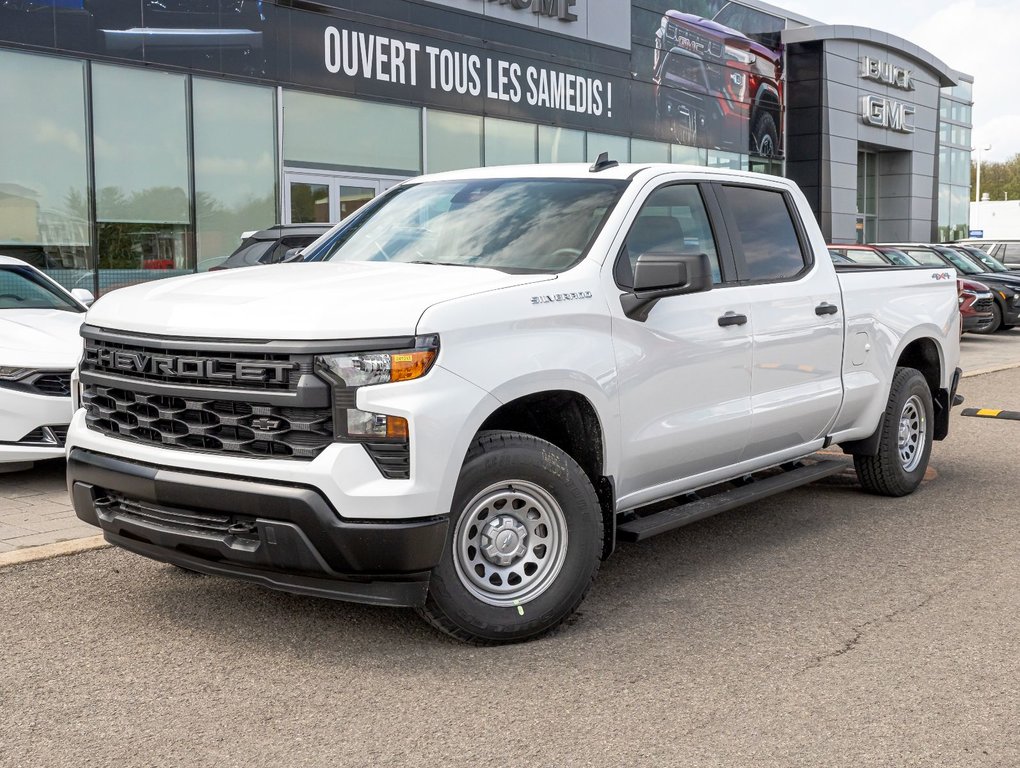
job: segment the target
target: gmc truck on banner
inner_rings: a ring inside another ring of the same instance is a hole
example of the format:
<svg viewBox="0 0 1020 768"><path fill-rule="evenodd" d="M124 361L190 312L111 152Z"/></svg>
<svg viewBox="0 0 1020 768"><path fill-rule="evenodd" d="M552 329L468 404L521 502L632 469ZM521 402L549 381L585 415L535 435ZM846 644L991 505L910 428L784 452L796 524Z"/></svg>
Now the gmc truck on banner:
<svg viewBox="0 0 1020 768"><path fill-rule="evenodd" d="M914 492L924 476L933 442L946 437L959 374L959 315L955 276L944 268L835 268L803 194L783 178L698 167L618 164L603 157L593 165L550 165L475 169L410 179L392 189L307 247L306 262L183 277L111 291L90 309L82 332L86 345L74 389L80 391L68 438L68 485L77 514L123 549L201 573L230 576L298 594L413 608L437 628L467 642L490 644L527 640L555 628L577 609L613 548L838 472L847 464L819 450L836 445L851 455L862 487L875 494L898 496Z"/></svg>

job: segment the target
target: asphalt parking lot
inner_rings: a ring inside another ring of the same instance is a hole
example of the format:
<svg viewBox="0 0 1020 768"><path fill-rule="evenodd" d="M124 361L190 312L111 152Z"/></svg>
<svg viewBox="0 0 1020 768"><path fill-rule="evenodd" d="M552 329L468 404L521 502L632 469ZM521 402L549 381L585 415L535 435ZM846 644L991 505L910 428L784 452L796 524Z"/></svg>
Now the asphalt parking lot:
<svg viewBox="0 0 1020 768"><path fill-rule="evenodd" d="M844 475L622 549L607 562L581 612L559 633L534 643L491 650L462 646L434 633L409 611L349 605L282 594L227 580L194 575L109 548L0 570L0 766L229 766L498 765L1020 766L1020 534L1014 500L1020 492L1010 444L1020 433L1016 422L956 418L951 438L934 449L931 478L913 496L895 500L866 496ZM1020 369L967 378L962 388L970 405L1020 410Z"/></svg>

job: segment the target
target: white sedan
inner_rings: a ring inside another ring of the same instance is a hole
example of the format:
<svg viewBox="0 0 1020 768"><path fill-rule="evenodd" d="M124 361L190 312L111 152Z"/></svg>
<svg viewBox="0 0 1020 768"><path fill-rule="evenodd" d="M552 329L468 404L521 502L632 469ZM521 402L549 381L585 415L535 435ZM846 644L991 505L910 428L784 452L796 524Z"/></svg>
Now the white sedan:
<svg viewBox="0 0 1020 768"><path fill-rule="evenodd" d="M70 392L72 371L81 356L82 345L79 330L92 294L78 288L73 295L43 273L21 260L0 255L0 472L26 468L35 460L63 457L67 427L72 413Z"/></svg>

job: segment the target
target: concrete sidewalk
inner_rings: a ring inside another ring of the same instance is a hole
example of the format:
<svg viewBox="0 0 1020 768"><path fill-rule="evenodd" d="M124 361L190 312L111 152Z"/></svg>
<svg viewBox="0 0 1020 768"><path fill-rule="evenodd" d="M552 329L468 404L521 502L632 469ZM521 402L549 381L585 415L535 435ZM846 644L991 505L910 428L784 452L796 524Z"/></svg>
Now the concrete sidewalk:
<svg viewBox="0 0 1020 768"><path fill-rule="evenodd" d="M65 487L65 465L61 459L39 463L31 470L0 475L0 567L25 560L23 549L45 547L34 551L41 558L73 551L75 547L61 547L60 543L96 537L100 530L78 520L73 511ZM975 375L1003 369L1020 367L1020 329L987 336L966 335L961 342L961 362L966 375ZM967 403L980 407L997 407L994 403ZM960 387L965 395L967 387ZM8 553L19 552L16 556Z"/></svg>

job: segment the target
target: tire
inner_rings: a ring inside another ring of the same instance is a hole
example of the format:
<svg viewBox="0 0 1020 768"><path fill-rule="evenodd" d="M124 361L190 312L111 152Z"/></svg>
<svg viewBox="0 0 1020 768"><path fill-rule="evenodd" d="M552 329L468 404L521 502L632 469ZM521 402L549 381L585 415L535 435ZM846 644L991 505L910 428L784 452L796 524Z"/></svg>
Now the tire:
<svg viewBox="0 0 1020 768"><path fill-rule="evenodd" d="M992 306L993 322L984 328L974 331L974 333L985 335L994 334L1002 328L1003 312L996 301Z"/></svg>
<svg viewBox="0 0 1020 768"><path fill-rule="evenodd" d="M598 571L604 535L601 508L589 478L568 454L545 440L517 432L495 431L480 433L466 456L455 491L446 547L439 565L433 570L427 600L418 613L432 625L459 640L479 645L511 643L535 638L556 628L576 610L589 590Z"/></svg>
<svg viewBox="0 0 1020 768"><path fill-rule="evenodd" d="M777 155L779 150L779 140L777 126L772 114L763 110L756 119L752 133L753 150L761 157L773 157Z"/></svg>
<svg viewBox="0 0 1020 768"><path fill-rule="evenodd" d="M881 434L878 453L874 456L854 455L854 462L858 480L866 491L876 494L897 497L911 494L922 481L929 462L934 424L934 412L931 393L923 375L917 369L898 367L894 376L887 405L880 424Z"/></svg>

